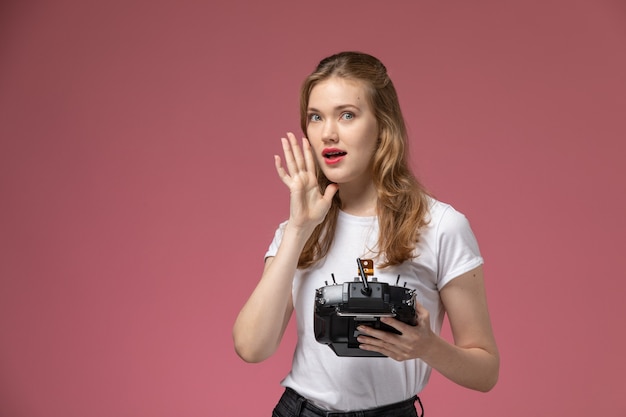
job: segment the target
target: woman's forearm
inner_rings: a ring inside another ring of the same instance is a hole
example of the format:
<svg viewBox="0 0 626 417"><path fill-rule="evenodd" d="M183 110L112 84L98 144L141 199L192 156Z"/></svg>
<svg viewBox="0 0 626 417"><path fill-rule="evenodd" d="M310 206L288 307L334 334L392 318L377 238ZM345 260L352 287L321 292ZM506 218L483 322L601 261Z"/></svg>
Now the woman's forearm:
<svg viewBox="0 0 626 417"><path fill-rule="evenodd" d="M439 336L433 334L433 338L430 348L425 352L421 358L429 365L447 378L456 383L465 387L479 391L486 392L495 386L498 378L499 370L499 356L497 351L492 352L480 347L462 347L451 344Z"/></svg>
<svg viewBox="0 0 626 417"><path fill-rule="evenodd" d="M274 353L279 344L292 312L293 308L291 291L299 257L303 247L310 234L308 231L291 228L287 224L281 244L275 257L267 259L263 274L257 286L244 306L238 316L233 329L233 335L235 350L242 359L249 362L259 362L265 360Z"/></svg>

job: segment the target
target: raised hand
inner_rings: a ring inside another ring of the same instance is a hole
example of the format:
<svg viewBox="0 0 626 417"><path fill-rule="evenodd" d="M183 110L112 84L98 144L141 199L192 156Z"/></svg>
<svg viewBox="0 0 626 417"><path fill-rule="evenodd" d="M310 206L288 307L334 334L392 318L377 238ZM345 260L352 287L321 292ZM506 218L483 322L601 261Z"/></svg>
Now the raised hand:
<svg viewBox="0 0 626 417"><path fill-rule="evenodd" d="M294 134L289 132L286 138L281 138L286 168L282 164L281 158L275 154L275 164L278 175L290 191L290 216L289 223L295 227L312 229L323 221L331 205L332 199L339 187L335 184L330 184L322 195L319 189L316 173L315 163L310 144L306 138L302 138L302 146L300 146Z"/></svg>

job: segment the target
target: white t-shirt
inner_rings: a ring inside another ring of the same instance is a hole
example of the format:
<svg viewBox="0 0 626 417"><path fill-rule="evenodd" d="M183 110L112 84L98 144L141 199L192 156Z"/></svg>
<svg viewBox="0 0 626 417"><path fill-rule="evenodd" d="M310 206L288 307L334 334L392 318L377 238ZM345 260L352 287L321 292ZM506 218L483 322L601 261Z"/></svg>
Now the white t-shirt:
<svg viewBox="0 0 626 417"><path fill-rule="evenodd" d="M413 259L398 265L382 269L376 268L376 261L371 250L376 246L378 235L378 217L356 217L343 212L339 212L336 234L330 250L325 258L306 270L297 270L293 284L293 300L297 318L298 340L293 359L291 371L282 382L283 386L289 387L322 408L338 411L358 410L376 407L405 400L420 392L425 387L430 375L431 368L419 359L400 362L384 357L337 357L329 346L316 342L314 334L314 301L316 289L332 283L331 272L338 283L353 281L358 274L357 258L375 260L375 277L380 281L395 285L399 273L401 286L405 284L407 288L415 289L417 301L430 311L432 330L439 334L445 313L438 291L453 279L483 263L475 237L465 216L447 204L432 199L429 210L429 224L423 228ZM274 256L278 249L286 222L280 225L265 257Z"/></svg>

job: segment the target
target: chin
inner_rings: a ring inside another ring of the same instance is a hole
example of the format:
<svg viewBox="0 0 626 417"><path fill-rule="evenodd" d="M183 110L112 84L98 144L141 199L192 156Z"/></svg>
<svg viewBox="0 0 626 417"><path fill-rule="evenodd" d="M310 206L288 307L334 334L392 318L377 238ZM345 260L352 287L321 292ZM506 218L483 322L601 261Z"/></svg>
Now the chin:
<svg viewBox="0 0 626 417"><path fill-rule="evenodd" d="M346 178L336 174L330 173L330 176L328 173L324 172L325 177L332 183L341 184L346 182Z"/></svg>

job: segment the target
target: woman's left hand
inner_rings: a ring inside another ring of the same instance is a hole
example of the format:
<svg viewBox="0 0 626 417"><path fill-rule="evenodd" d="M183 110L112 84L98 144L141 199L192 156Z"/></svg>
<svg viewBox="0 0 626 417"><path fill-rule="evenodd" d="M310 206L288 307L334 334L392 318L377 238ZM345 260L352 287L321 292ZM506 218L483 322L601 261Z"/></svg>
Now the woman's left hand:
<svg viewBox="0 0 626 417"><path fill-rule="evenodd" d="M357 330L366 335L360 335L357 339L360 344L360 348L364 350L378 352L397 361L402 361L411 359L420 358L429 348L433 339L437 337L432 331L430 325L430 316L428 310L417 302L415 303L417 326L412 326L391 317L382 317L380 321L398 330L401 334L397 334L382 330L378 330L366 325L360 326Z"/></svg>
<svg viewBox="0 0 626 417"><path fill-rule="evenodd" d="M447 314L454 341L453 345L431 330L429 312L416 301L417 326L411 326L393 318L381 318L381 322L389 325L403 334L396 334L366 327L358 328L364 335L357 337L361 349L378 352L398 361L419 358L448 379L462 386L484 392L491 390L497 381L499 373L499 354L491 327L485 294L482 265L455 278L441 289L439 293Z"/></svg>

